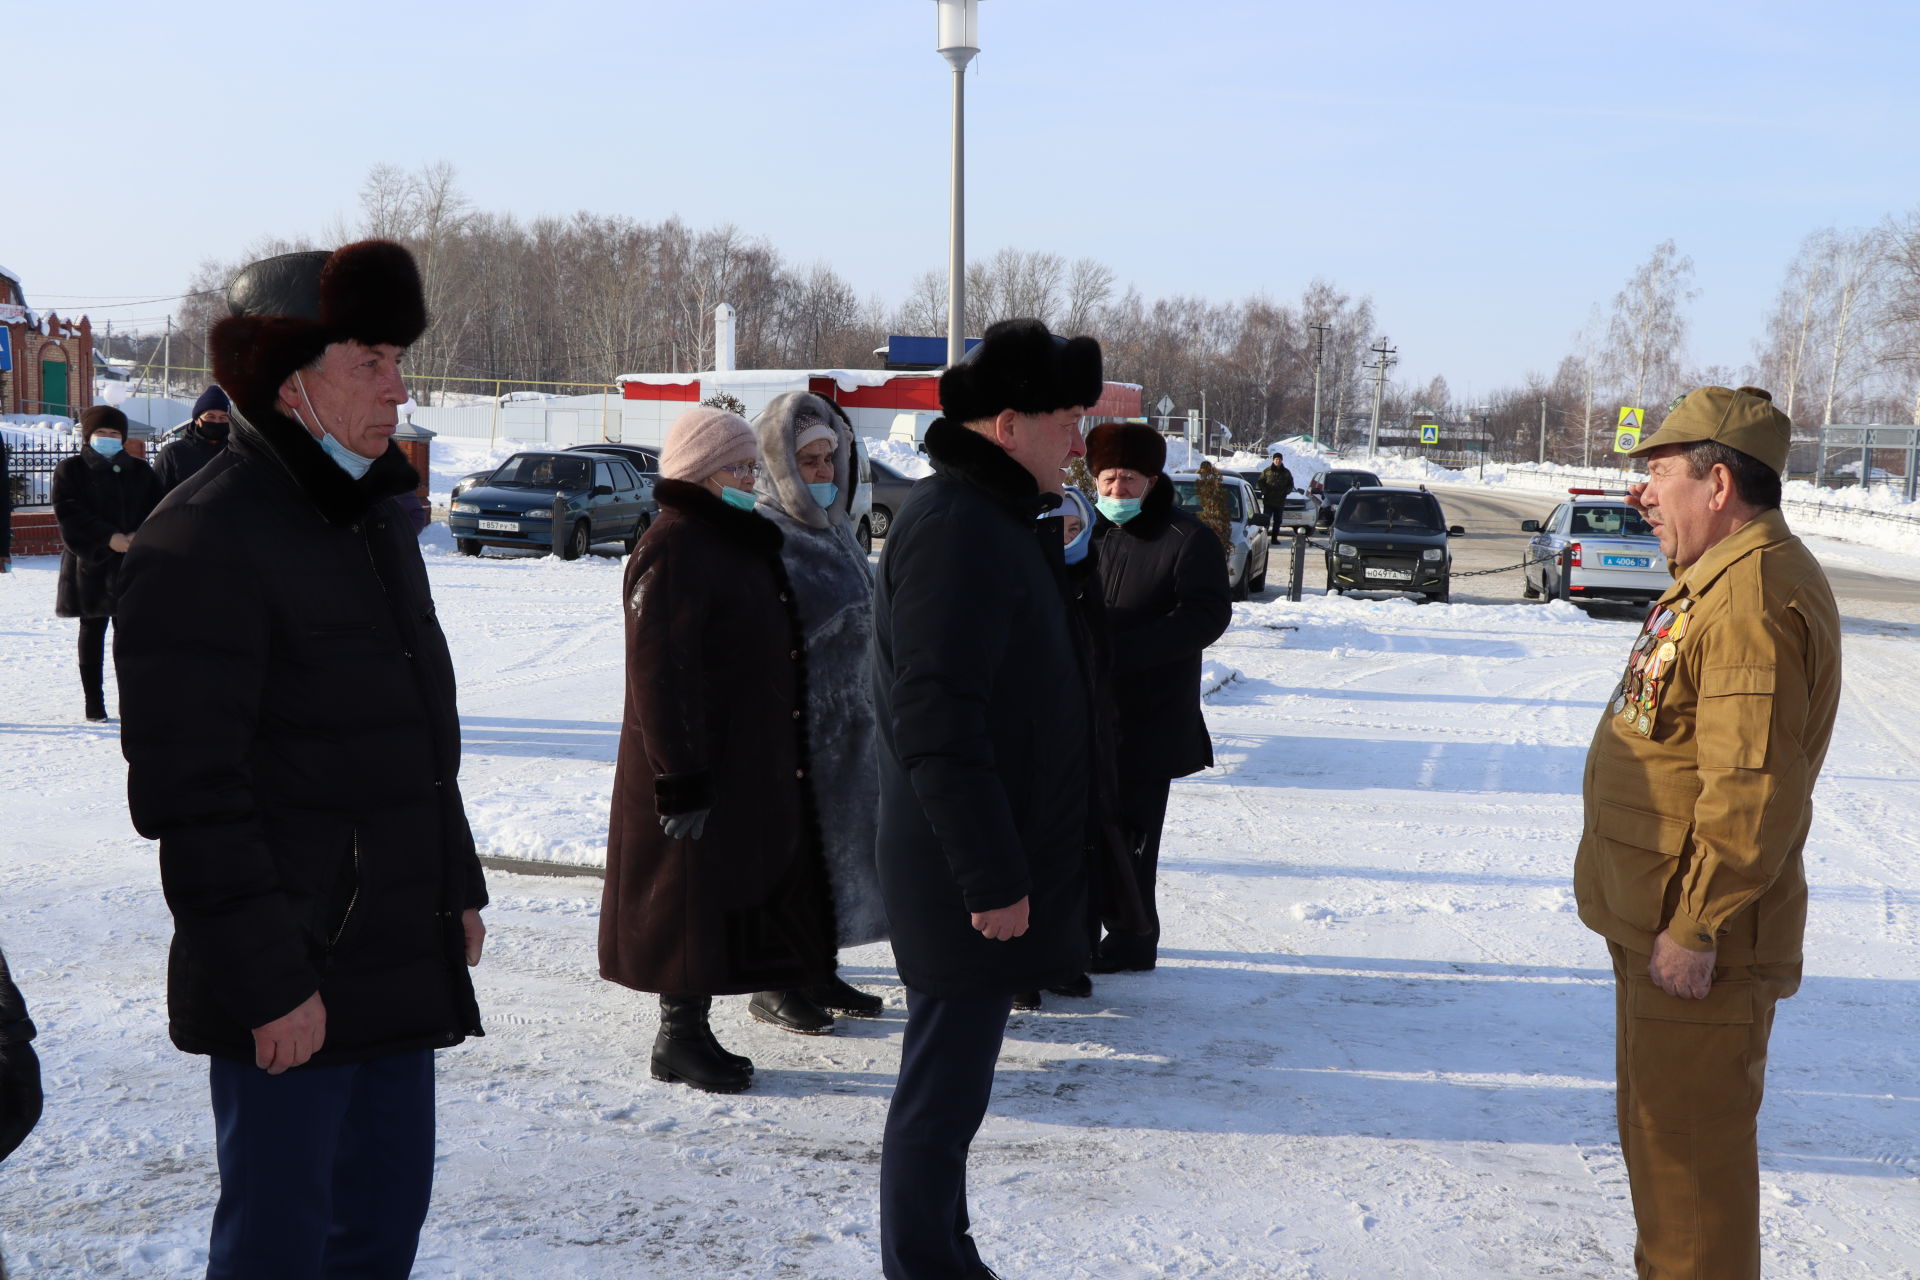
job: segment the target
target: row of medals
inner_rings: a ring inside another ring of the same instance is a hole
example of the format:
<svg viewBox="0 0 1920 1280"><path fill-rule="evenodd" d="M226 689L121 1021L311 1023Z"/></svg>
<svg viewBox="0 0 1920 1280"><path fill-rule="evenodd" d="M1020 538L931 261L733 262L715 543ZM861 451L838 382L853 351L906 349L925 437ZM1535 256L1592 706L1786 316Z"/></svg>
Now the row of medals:
<svg viewBox="0 0 1920 1280"><path fill-rule="evenodd" d="M1628 664L1612 703L1612 710L1643 737L1650 736L1665 677L1676 661L1677 647L1689 627L1689 600L1674 601L1671 607L1655 604L1650 611L1648 619L1631 652Z"/></svg>

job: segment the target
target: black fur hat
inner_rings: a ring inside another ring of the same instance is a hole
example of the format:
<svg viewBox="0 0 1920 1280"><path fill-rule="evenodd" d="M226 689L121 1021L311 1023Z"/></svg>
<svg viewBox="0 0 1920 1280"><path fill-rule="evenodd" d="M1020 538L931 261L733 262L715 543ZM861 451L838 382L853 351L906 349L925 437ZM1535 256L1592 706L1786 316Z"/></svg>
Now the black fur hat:
<svg viewBox="0 0 1920 1280"><path fill-rule="evenodd" d="M938 388L942 411L950 421L963 424L989 418L1008 408L1024 414L1041 414L1073 406L1093 406L1104 390L1102 358L1098 341L1084 336L1067 339L1053 334L1038 319L1011 319L992 324L972 351L942 374Z"/></svg>
<svg viewBox="0 0 1920 1280"><path fill-rule="evenodd" d="M349 339L365 345L411 346L428 325L420 275L410 252L393 241L368 240L327 251L296 252L255 262L238 272L227 288L228 316L214 324L209 337L215 379L250 417L271 409L281 385L333 343Z"/></svg>
<svg viewBox="0 0 1920 1280"><path fill-rule="evenodd" d="M1165 437L1148 425L1137 423L1108 422L1095 427L1087 436L1087 469L1096 477L1106 470L1118 468L1130 470L1146 476L1163 475L1167 450Z"/></svg>

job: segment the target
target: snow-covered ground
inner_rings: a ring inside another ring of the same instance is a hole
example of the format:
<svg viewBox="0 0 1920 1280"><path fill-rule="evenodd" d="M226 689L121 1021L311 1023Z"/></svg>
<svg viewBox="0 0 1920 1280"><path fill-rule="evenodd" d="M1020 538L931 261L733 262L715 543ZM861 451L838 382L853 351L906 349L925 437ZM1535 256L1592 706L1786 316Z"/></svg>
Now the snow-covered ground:
<svg viewBox="0 0 1920 1280"><path fill-rule="evenodd" d="M1164 956L1157 972L1096 980L1096 997L1014 1017L970 1181L983 1253L1004 1275L1068 1280L1619 1277L1631 1273L1628 1190L1613 1140L1611 1002L1603 945L1578 925L1568 884L1583 752L1633 630L1564 605L1493 607L1313 599L1242 606L1209 661L1209 714L1220 766L1175 787L1163 860ZM440 1170L418 1277L851 1278L877 1276L876 1158L902 1030L901 992L884 944L848 953L847 976L887 996L888 1015L811 1040L749 1022L741 999L720 1001L719 1035L760 1065L753 1091L723 1099L649 1081L650 1003L596 978L597 879L494 874L488 957L477 973L489 1036L440 1055ZM0 936L41 1026L50 1102L40 1129L0 1171L0 1248L22 1276L185 1277L199 1274L216 1181L203 1064L166 1044L162 974L169 927L150 848L128 828L114 728L80 725L70 623L52 618L54 560L24 557L0 584L7 692L0 748ZM1806 986L1780 1012L1761 1136L1768 1276L1871 1280L1920 1274L1920 849L1919 608L1894 605L1847 636L1848 683L1807 857L1813 889ZM599 860L620 708L619 562L457 557L435 527L427 559L462 680L468 806L488 852L587 864ZM1913 566L1863 551L1881 572Z"/></svg>

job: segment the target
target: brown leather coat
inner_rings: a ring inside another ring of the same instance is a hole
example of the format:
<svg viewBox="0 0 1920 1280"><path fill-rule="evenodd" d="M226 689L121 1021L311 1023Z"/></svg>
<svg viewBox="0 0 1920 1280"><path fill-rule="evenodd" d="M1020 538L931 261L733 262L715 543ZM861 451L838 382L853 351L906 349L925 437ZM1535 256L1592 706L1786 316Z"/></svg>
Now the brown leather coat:
<svg viewBox="0 0 1920 1280"><path fill-rule="evenodd" d="M1655 934L1670 928L1676 941L1694 950L1718 949L1723 966L1800 961L1807 895L1801 852L1811 823L1811 795L1828 746L1842 679L1838 613L1824 573L1776 510L1745 525L1683 571L1651 611L1594 736L1585 773L1585 823L1574 871L1580 917L1592 929L1633 952L1650 954Z"/></svg>

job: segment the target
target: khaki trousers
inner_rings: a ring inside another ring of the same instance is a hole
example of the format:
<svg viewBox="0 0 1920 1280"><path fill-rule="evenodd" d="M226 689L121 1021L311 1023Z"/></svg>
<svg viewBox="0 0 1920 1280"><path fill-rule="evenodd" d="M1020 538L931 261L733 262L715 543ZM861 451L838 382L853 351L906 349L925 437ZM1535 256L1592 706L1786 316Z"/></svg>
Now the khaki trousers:
<svg viewBox="0 0 1920 1280"><path fill-rule="evenodd" d="M1767 1050L1776 1002L1794 994L1800 982L1800 964L1716 967L1711 992L1702 1001L1672 997L1659 990L1647 975L1649 957L1609 943L1616 976L1617 1091L1619 1132L1638 1226L1635 1258L1638 1280L1757 1280L1760 1275L1759 1192L1756 1122L1763 1095Z"/></svg>

